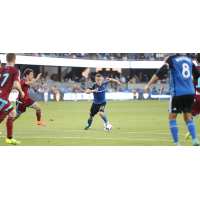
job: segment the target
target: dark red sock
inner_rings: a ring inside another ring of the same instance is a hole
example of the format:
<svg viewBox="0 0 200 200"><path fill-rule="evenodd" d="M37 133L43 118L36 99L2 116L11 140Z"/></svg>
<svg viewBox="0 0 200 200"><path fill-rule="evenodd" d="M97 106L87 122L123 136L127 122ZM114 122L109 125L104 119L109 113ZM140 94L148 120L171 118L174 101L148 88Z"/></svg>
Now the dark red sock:
<svg viewBox="0 0 200 200"><path fill-rule="evenodd" d="M41 111L36 111L37 121L40 121L41 119Z"/></svg>
<svg viewBox="0 0 200 200"><path fill-rule="evenodd" d="M6 124L7 126L7 138L12 138L13 130L13 123L15 119L15 118L8 117Z"/></svg>

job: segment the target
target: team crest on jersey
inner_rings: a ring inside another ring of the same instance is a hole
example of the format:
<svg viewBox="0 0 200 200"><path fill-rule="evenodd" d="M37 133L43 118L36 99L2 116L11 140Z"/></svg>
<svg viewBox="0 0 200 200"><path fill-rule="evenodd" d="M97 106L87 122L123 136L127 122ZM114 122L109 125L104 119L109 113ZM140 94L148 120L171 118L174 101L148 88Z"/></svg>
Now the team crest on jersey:
<svg viewBox="0 0 200 200"><path fill-rule="evenodd" d="M105 88L105 84L103 87Z"/></svg>

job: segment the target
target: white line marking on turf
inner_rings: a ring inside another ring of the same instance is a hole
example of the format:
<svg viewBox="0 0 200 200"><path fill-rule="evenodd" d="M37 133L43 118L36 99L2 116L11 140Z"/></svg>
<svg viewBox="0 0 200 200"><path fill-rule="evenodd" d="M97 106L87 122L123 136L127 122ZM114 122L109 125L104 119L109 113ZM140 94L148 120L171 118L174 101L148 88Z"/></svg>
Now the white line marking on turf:
<svg viewBox="0 0 200 200"><path fill-rule="evenodd" d="M82 130L67 130L63 129L65 130L59 129L13 129L16 130L20 130L21 131L26 130L30 131L28 130L33 131L69 131L67 132L72 131L74 132L75 131L81 131L86 132L88 131ZM154 133L152 132L131 132L117 131L113 131L113 132L128 133ZM103 131L97 131L89 130L88 132L106 132L102 130ZM170 134L168 133L163 133L166 134Z"/></svg>
<svg viewBox="0 0 200 200"><path fill-rule="evenodd" d="M121 138L100 138L84 137L19 137L21 136L17 137L18 138L34 139L87 139L102 140L124 140L139 141L154 141L169 142L173 142L173 140L165 140L159 139L161 140L157 139L137 139ZM180 140L178 141L184 142L182 141L186 142L190 142L192 141ZM0 136L0 137L4 137L5 136Z"/></svg>
<svg viewBox="0 0 200 200"><path fill-rule="evenodd" d="M77 132L75 131L80 132L90 133L95 132L100 132L104 133L103 132L105 133L105 131L95 131L91 130L87 131L83 130L69 130L53 129L15 129L13 130L28 131L26 130L31 131L53 131L68 132ZM171 133L163 133L147 132L131 132L117 131L113 131L111 132L124 133L134 133L132 134L138 133L142 133L140 134L145 133L153 134L164 135L171 135ZM185 134L178 134L181 135L187 135ZM197 136L200 136L200 135L197 134ZM6 131L5 129L4 131Z"/></svg>

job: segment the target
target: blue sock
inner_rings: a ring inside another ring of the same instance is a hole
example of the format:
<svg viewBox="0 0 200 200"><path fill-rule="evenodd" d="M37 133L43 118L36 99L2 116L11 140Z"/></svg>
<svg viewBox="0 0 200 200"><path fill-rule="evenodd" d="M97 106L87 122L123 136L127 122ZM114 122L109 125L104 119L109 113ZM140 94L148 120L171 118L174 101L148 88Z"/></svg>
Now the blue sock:
<svg viewBox="0 0 200 200"><path fill-rule="evenodd" d="M105 122L106 124L108 121L105 113L102 117L102 118Z"/></svg>
<svg viewBox="0 0 200 200"><path fill-rule="evenodd" d="M193 120L188 120L190 121L186 122L187 128L188 126L188 132L189 130L191 137L192 135L192 140L197 138L196 135L196 128L194 123Z"/></svg>
<svg viewBox="0 0 200 200"><path fill-rule="evenodd" d="M93 119L89 119L88 117L88 125L90 128L93 121Z"/></svg>
<svg viewBox="0 0 200 200"><path fill-rule="evenodd" d="M178 127L176 121L177 120L171 120L170 122L169 120L170 126L170 130L173 137L174 143L177 143L178 141Z"/></svg>

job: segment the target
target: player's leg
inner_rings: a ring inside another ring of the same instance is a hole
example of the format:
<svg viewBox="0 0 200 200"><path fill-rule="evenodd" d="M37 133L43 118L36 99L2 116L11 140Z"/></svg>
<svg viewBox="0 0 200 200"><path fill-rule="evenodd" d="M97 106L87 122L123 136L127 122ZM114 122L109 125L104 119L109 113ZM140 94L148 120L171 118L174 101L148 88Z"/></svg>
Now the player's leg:
<svg viewBox="0 0 200 200"><path fill-rule="evenodd" d="M184 119L186 123L187 127L191 137L192 137L192 145L195 146L199 146L199 143L197 139L196 132L196 128L194 122L191 117L191 113L184 113Z"/></svg>
<svg viewBox="0 0 200 200"><path fill-rule="evenodd" d="M40 105L36 102L35 101L32 105L31 103L30 109L31 107L36 110L37 121L37 125L47 126L45 125L47 124L44 124L41 120L41 109ZM34 101L33 99L32 101Z"/></svg>
<svg viewBox="0 0 200 200"><path fill-rule="evenodd" d="M90 129L93 121L94 116L89 116L88 121L88 125L83 129L86 130Z"/></svg>
<svg viewBox="0 0 200 200"><path fill-rule="evenodd" d="M4 113L5 107L5 106L8 102L4 100L0 99L0 123L3 122L7 115ZM1 131L0 133L1 135Z"/></svg>
<svg viewBox="0 0 200 200"><path fill-rule="evenodd" d="M170 130L174 141L174 145L176 146L180 146L178 138L178 126L176 121L177 115L179 112L183 112L182 111L180 108L179 97L171 97L169 103L169 118Z"/></svg>
<svg viewBox="0 0 200 200"><path fill-rule="evenodd" d="M100 111L99 114L106 124L108 122L106 114L104 112Z"/></svg>
<svg viewBox="0 0 200 200"><path fill-rule="evenodd" d="M184 114L184 119L186 123L188 130L189 131L192 138L192 145L195 146L199 146L199 142L197 141L196 132L196 128L193 120L192 119L191 114L193 109L194 101L194 95L185 95L184 98L183 110Z"/></svg>
<svg viewBox="0 0 200 200"><path fill-rule="evenodd" d="M198 101L194 101L192 112L191 116L192 120L199 115L200 111L200 102ZM188 132L185 137L186 140L192 139L191 138L190 132Z"/></svg>
<svg viewBox="0 0 200 200"><path fill-rule="evenodd" d="M14 139L13 136L13 122L15 121L16 113L15 108L14 110L12 106L12 110L9 112L8 117L6 124L7 128L7 134L6 143L8 144L12 144L16 145L21 143L21 142Z"/></svg>
<svg viewBox="0 0 200 200"><path fill-rule="evenodd" d="M99 110L99 114L106 124L108 122L107 117L105 113L107 103L105 102L102 104L101 105Z"/></svg>
<svg viewBox="0 0 200 200"><path fill-rule="evenodd" d="M93 121L94 116L97 114L99 107L99 106L93 103L91 108L90 111L90 115L88 119L88 125L83 129L86 130L90 129Z"/></svg>
<svg viewBox="0 0 200 200"><path fill-rule="evenodd" d="M17 120L21 115L21 114L26 112L26 103L25 102L23 103L19 101L16 101L16 113L15 120Z"/></svg>
<svg viewBox="0 0 200 200"><path fill-rule="evenodd" d="M178 138L178 126L176 121L177 115L177 113L169 113L169 118L170 130L174 141L174 145L176 146L180 146Z"/></svg>
<svg viewBox="0 0 200 200"><path fill-rule="evenodd" d="M89 116L88 121L88 125L83 129L86 130L90 129L93 121L94 116Z"/></svg>
<svg viewBox="0 0 200 200"><path fill-rule="evenodd" d="M39 104L32 99L30 97L27 102L26 108L27 107L32 108L36 110L37 121L37 125L47 126L45 125L47 124L44 124L41 120L41 108Z"/></svg>

